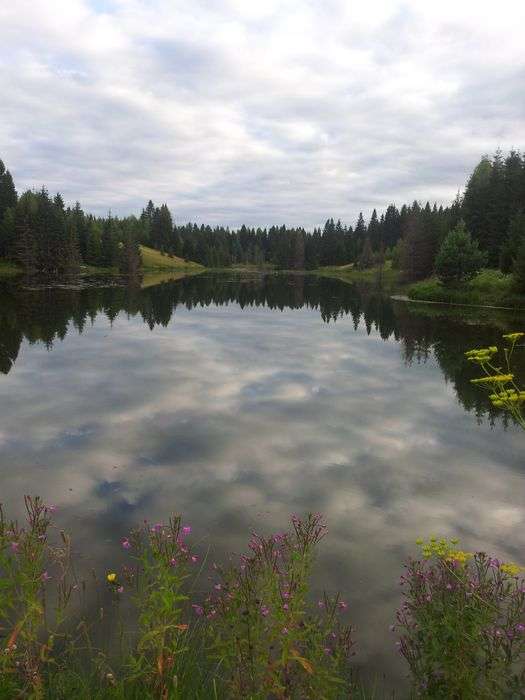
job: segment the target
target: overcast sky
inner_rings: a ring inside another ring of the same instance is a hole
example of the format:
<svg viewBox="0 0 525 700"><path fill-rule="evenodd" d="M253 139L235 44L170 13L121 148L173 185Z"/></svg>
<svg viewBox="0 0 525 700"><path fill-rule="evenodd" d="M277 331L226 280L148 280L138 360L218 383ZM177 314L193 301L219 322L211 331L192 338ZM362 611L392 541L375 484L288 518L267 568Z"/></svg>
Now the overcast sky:
<svg viewBox="0 0 525 700"><path fill-rule="evenodd" d="M449 202L483 153L525 147L525 2L518 0L213 0L4 0L0 1L0 156L12 171L19 191L46 184L51 192L60 190L67 202L78 199L88 212L138 213L148 199L168 203L177 221L264 225L274 223L316 225L331 216L353 223L359 212L415 199Z"/></svg>

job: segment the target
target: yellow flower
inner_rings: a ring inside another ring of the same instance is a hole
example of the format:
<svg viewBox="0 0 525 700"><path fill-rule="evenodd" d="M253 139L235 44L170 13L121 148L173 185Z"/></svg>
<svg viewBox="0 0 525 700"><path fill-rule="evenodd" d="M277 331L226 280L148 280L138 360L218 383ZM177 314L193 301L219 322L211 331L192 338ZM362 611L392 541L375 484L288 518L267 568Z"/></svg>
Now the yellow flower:
<svg viewBox="0 0 525 700"><path fill-rule="evenodd" d="M109 573L107 576L107 581L110 583L115 583L117 579L117 574L115 573Z"/></svg>
<svg viewBox="0 0 525 700"><path fill-rule="evenodd" d="M479 378L470 380L472 384L491 383L500 383L502 384L507 383L513 380L514 376L513 374L505 374L507 375L499 374L501 375L496 375Z"/></svg>
<svg viewBox="0 0 525 700"><path fill-rule="evenodd" d="M473 554L469 552L465 552L460 550L450 550L447 554L446 559L447 561L456 562L460 564L465 564L469 559L473 557Z"/></svg>
<svg viewBox="0 0 525 700"><path fill-rule="evenodd" d="M500 570L510 576L515 576L521 572L524 568L510 562L509 563L505 563L500 566Z"/></svg>

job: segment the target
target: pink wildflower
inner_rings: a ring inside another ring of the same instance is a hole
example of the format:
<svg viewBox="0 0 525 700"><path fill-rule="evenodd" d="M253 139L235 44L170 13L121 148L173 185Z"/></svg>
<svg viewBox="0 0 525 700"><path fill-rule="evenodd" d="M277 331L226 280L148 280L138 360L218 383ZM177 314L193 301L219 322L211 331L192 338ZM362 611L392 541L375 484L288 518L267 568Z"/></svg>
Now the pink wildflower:
<svg viewBox="0 0 525 700"><path fill-rule="evenodd" d="M45 582L51 579L51 577L46 570L42 573L41 578L42 581Z"/></svg>
<svg viewBox="0 0 525 700"><path fill-rule="evenodd" d="M13 553L17 553L19 548L19 543L17 542L11 542L10 545L11 550Z"/></svg>
<svg viewBox="0 0 525 700"><path fill-rule="evenodd" d="M185 535L189 535L192 531L192 529L190 525L184 525L182 529L182 534Z"/></svg>
<svg viewBox="0 0 525 700"><path fill-rule="evenodd" d="M124 588L122 585L117 588L117 592L120 594L123 593L124 589Z"/></svg>
<svg viewBox="0 0 525 700"><path fill-rule="evenodd" d="M196 615L201 616L203 615L204 611L203 607L199 605L194 604L193 603L191 607L193 608Z"/></svg>
<svg viewBox="0 0 525 700"><path fill-rule="evenodd" d="M127 550L131 548L131 543L130 543L128 538L124 538L121 543L122 547Z"/></svg>

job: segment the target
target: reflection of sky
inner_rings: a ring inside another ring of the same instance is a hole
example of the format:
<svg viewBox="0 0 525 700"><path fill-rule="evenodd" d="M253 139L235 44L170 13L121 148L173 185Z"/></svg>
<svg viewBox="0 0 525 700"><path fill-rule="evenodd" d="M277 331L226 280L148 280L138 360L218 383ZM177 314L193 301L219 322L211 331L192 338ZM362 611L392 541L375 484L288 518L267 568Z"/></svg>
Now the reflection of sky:
<svg viewBox="0 0 525 700"><path fill-rule="evenodd" d="M262 308L244 310L232 305L188 310L179 307L168 327L151 330L138 319L120 315L111 326L103 315L80 336L73 331L49 353L43 346L24 343L12 373L0 379L1 501L16 504L24 493L37 492L60 507L60 524L67 524L83 554L94 561L110 558L120 537L143 518L163 519L173 510L183 512L205 550L209 543L219 555L242 548L252 527L267 530L283 527L290 512L323 511L331 532L322 550L317 586L343 590L351 605L360 649L358 658L374 667L398 669L387 630L400 596L397 581L403 558L414 552L413 539L430 534L459 535L465 548L486 548L517 561L524 546L522 436L518 431L478 426L474 415L465 413L434 362L405 367L398 344L353 328L350 316L327 326L315 310L275 312Z"/></svg>

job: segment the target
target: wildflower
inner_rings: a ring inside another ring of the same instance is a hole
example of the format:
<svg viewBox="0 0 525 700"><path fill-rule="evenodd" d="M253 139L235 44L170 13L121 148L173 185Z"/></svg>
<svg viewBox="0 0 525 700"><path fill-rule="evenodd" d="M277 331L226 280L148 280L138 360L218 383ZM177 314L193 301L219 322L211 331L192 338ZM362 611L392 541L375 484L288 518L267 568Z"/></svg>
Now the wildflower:
<svg viewBox="0 0 525 700"><path fill-rule="evenodd" d="M503 338L508 340L514 343L515 342L521 338L525 336L525 332L513 332L515 333L506 334L502 336Z"/></svg>
<svg viewBox="0 0 525 700"><path fill-rule="evenodd" d="M107 581L112 584L115 583L116 583L117 578L117 574L112 572L108 574L107 575Z"/></svg>
<svg viewBox="0 0 525 700"><path fill-rule="evenodd" d="M324 653L328 655L332 654L331 653L331 649L327 647L324 648Z"/></svg>
<svg viewBox="0 0 525 700"><path fill-rule="evenodd" d="M51 513L55 513L57 508L56 507L55 505L51 504L44 509L48 512Z"/></svg>
<svg viewBox="0 0 525 700"><path fill-rule="evenodd" d="M130 543L128 538L124 538L121 543L122 547L127 550L131 548L131 543Z"/></svg>
<svg viewBox="0 0 525 700"><path fill-rule="evenodd" d="M525 632L525 625L520 623L516 625L515 630L518 632Z"/></svg>
<svg viewBox="0 0 525 700"><path fill-rule="evenodd" d="M191 606L194 610L195 614L199 616L202 616L204 612L204 610L202 606L196 604L192 604L192 606Z"/></svg>
<svg viewBox="0 0 525 700"><path fill-rule="evenodd" d="M505 384L511 382L514 378L514 374L499 374L475 379L471 379L470 382L474 384L490 383L499 384Z"/></svg>
<svg viewBox="0 0 525 700"><path fill-rule="evenodd" d="M269 612L270 612L269 608L266 606L262 606L261 609L261 615L264 617L268 616Z"/></svg>
<svg viewBox="0 0 525 700"><path fill-rule="evenodd" d="M319 600L318 603L318 607L321 609L323 609L325 606L324 602L321 600Z"/></svg>
<svg viewBox="0 0 525 700"><path fill-rule="evenodd" d="M344 601L339 601L338 606L341 610L345 610L348 608L348 604Z"/></svg>
<svg viewBox="0 0 525 700"><path fill-rule="evenodd" d="M282 634L287 635L289 633L289 629L287 627L283 627L282 630Z"/></svg>
<svg viewBox="0 0 525 700"><path fill-rule="evenodd" d="M289 610L289 606L288 603L284 603L283 608L283 610L287 611Z"/></svg>
<svg viewBox="0 0 525 700"><path fill-rule="evenodd" d="M219 591L222 590L222 585L219 583L218 583L214 585L214 588Z"/></svg>
<svg viewBox="0 0 525 700"><path fill-rule="evenodd" d="M125 588L121 585L117 588L117 592L120 594L123 593L124 589Z"/></svg>
<svg viewBox="0 0 525 700"><path fill-rule="evenodd" d="M175 558L171 558L170 561L170 566L174 567L175 566L177 565L177 560Z"/></svg>
<svg viewBox="0 0 525 700"><path fill-rule="evenodd" d="M13 553L17 553L19 549L19 543L14 541L10 543L11 552L12 551Z"/></svg>
<svg viewBox="0 0 525 700"><path fill-rule="evenodd" d="M182 527L182 533L183 535L187 535L191 534L192 530L192 529L190 525L186 525Z"/></svg>
<svg viewBox="0 0 525 700"><path fill-rule="evenodd" d="M41 578L42 581L45 582L51 579L51 577L46 570L42 573Z"/></svg>
<svg viewBox="0 0 525 700"><path fill-rule="evenodd" d="M504 563L500 565L500 570L510 576L515 576L521 572L523 568L513 563L509 562L510 563Z"/></svg>
<svg viewBox="0 0 525 700"><path fill-rule="evenodd" d="M192 563L197 563L198 559L199 558L195 555L192 555L191 558Z"/></svg>

